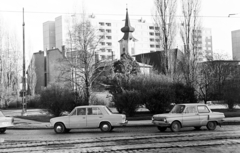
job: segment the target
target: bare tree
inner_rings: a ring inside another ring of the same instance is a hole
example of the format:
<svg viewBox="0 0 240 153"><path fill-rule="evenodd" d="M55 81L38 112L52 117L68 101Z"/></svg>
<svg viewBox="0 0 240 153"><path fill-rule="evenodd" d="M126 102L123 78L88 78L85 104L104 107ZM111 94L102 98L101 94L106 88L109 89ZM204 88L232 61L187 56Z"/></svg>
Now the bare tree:
<svg viewBox="0 0 240 153"><path fill-rule="evenodd" d="M165 74L170 73L172 77L172 75L173 71L171 66L172 61L170 52L168 51L171 49L174 39L175 35L176 23L176 19L175 15L176 15L177 4L177 0L155 0L154 3L155 8L155 12L154 19L156 27L155 28L156 31L159 32L159 43L165 52L163 59L161 59L163 65L164 65Z"/></svg>
<svg viewBox="0 0 240 153"><path fill-rule="evenodd" d="M96 55L100 48L99 45L103 37L98 34L98 30L95 29L91 23L91 22L84 12L81 14L79 22L74 23L72 30L69 33L69 37L71 41L72 51L67 53L67 59L66 57L63 63L66 65L61 67L61 78L72 83L79 94L85 98L85 104L89 104L91 99L92 89L94 81L99 77L105 66L105 63L97 60Z"/></svg>
<svg viewBox="0 0 240 153"><path fill-rule="evenodd" d="M19 53L18 48L19 50L19 45L15 33L11 34L7 31L4 31L4 33L1 33L1 38L0 43L1 43L0 47L1 53L1 93L1 106L3 107L8 106L9 103L17 99L19 86L19 81L18 66L19 66L18 61Z"/></svg>
<svg viewBox="0 0 240 153"><path fill-rule="evenodd" d="M183 16L181 22L180 31L180 35L184 46L183 51L184 49L184 56L181 65L185 82L188 86L194 87L196 84L196 80L197 62L197 58L198 54L197 54L200 49L198 45L198 39L197 39L200 34L201 29L200 25L200 21L198 17L198 16L200 9L200 0L182 0L182 14Z"/></svg>

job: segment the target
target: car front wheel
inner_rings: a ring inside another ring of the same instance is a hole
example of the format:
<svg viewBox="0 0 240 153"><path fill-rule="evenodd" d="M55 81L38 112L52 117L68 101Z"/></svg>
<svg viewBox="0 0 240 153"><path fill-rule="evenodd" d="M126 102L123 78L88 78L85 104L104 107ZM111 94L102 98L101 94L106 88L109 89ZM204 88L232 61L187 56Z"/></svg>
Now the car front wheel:
<svg viewBox="0 0 240 153"><path fill-rule="evenodd" d="M207 123L207 129L210 130L215 130L216 128L216 122L212 121L211 121Z"/></svg>
<svg viewBox="0 0 240 153"><path fill-rule="evenodd" d="M159 126L157 127L159 131L163 132L166 131L167 127L161 127Z"/></svg>
<svg viewBox="0 0 240 153"><path fill-rule="evenodd" d="M6 129L7 128L0 128L0 133L5 133Z"/></svg>
<svg viewBox="0 0 240 153"><path fill-rule="evenodd" d="M57 123L54 125L54 129L55 133L60 134L60 133L64 133L66 129L64 125L65 124L59 123Z"/></svg>
<svg viewBox="0 0 240 153"><path fill-rule="evenodd" d="M181 126L179 122L178 121L174 121L171 125L170 128L172 132L178 132L180 130Z"/></svg>
<svg viewBox="0 0 240 153"><path fill-rule="evenodd" d="M102 132L109 132L113 129L112 128L111 124L107 122L104 122L100 124L100 128Z"/></svg>

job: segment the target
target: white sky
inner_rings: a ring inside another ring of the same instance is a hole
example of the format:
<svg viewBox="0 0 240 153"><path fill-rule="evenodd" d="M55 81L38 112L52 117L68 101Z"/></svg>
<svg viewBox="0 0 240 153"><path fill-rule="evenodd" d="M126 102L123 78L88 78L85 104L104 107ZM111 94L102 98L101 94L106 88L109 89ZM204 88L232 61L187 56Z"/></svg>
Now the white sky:
<svg viewBox="0 0 240 153"><path fill-rule="evenodd" d="M22 44L22 9L24 6L25 12L25 42L27 59L30 59L33 53L43 49L43 34L42 25L44 21L54 20L58 16L63 15L67 13L72 14L76 12L81 12L82 7L86 9L88 13L93 13L97 18L116 19L124 19L125 15L126 3L128 7L130 19L140 19L141 17L148 22L152 21L151 15L153 8L153 0L83 0L0 0L0 20L3 20L8 30L17 34L19 38L20 44ZM201 14L202 16L202 23L203 27L210 28L212 29L213 43L213 51L219 53L227 54L231 57L232 53L231 40L231 31L240 29L240 0L202 0ZM226 17L231 13L239 13L239 15L231 16L230 18Z"/></svg>

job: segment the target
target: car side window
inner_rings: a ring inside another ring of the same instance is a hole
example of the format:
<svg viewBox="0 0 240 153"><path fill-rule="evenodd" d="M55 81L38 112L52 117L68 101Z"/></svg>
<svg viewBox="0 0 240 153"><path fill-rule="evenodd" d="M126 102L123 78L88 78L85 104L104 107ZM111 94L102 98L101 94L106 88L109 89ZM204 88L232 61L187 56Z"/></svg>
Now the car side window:
<svg viewBox="0 0 240 153"><path fill-rule="evenodd" d="M96 107L92 108L88 108L88 115L102 115L102 113L99 108L94 108Z"/></svg>
<svg viewBox="0 0 240 153"><path fill-rule="evenodd" d="M86 115L86 108L77 108L77 115Z"/></svg>
<svg viewBox="0 0 240 153"><path fill-rule="evenodd" d="M198 112L201 113L209 113L210 112L208 108L205 106L198 106Z"/></svg>
<svg viewBox="0 0 240 153"><path fill-rule="evenodd" d="M196 107L194 106L188 106L186 109L185 113L197 113Z"/></svg>

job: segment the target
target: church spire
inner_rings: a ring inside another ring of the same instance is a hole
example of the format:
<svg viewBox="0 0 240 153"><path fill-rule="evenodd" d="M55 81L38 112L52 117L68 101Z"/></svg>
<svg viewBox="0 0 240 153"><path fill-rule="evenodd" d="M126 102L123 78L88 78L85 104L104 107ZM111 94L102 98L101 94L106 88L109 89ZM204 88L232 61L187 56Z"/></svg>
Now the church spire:
<svg viewBox="0 0 240 153"><path fill-rule="evenodd" d="M126 12L125 25L122 29L121 27L121 30L124 34L123 38L121 39L125 40L129 40L134 39L135 41L135 39L132 35L132 31L133 33L135 29L131 26L129 17L128 13L128 9L126 9Z"/></svg>

